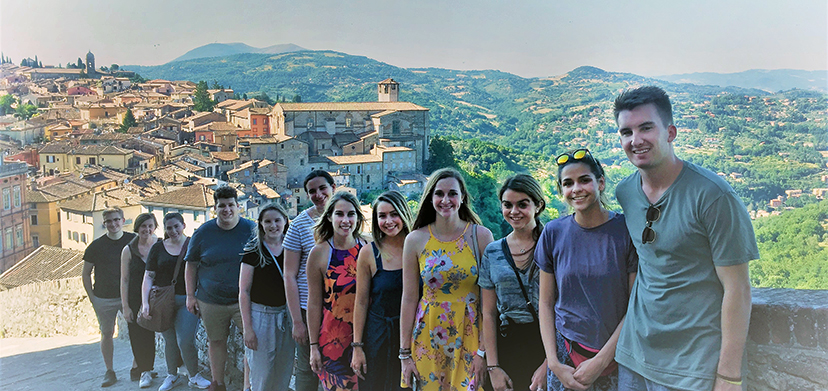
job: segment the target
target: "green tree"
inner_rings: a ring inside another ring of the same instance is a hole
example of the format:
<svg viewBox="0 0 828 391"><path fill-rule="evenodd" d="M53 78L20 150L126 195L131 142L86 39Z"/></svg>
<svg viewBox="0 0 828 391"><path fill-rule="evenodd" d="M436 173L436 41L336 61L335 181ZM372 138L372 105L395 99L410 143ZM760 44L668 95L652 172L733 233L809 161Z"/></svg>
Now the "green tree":
<svg viewBox="0 0 828 391"><path fill-rule="evenodd" d="M12 95L4 95L0 97L0 115L6 115L10 113L14 112L12 105L17 103L17 99Z"/></svg>
<svg viewBox="0 0 828 391"><path fill-rule="evenodd" d="M193 96L194 106L195 111L207 112L212 111L215 103L210 97L209 93L207 91L207 83L204 81L199 81Z"/></svg>
<svg viewBox="0 0 828 391"><path fill-rule="evenodd" d="M84 64L80 57L77 59L77 63L76 65L78 69L80 69L84 68Z"/></svg>
<svg viewBox="0 0 828 391"><path fill-rule="evenodd" d="M113 62L110 67L111 71L116 72L120 70L120 68L118 64L114 64Z"/></svg>
<svg viewBox="0 0 828 391"><path fill-rule="evenodd" d="M426 165L426 173L429 174L432 172L441 168L449 167L458 168L454 155L454 150L451 144L444 137L434 136L429 145L429 153L430 157Z"/></svg>
<svg viewBox="0 0 828 391"><path fill-rule="evenodd" d="M30 119L37 111L37 106L30 104L26 103L24 104L19 104L15 112L15 117L25 120Z"/></svg>
<svg viewBox="0 0 828 391"><path fill-rule="evenodd" d="M122 122L122 124L119 130L122 133L126 133L129 128L137 125L137 121L134 116L133 112L129 108L126 113Z"/></svg>
<svg viewBox="0 0 828 391"><path fill-rule="evenodd" d="M294 103L301 103L302 101L302 100L301 96L297 94L296 96L295 94L292 100Z"/></svg>

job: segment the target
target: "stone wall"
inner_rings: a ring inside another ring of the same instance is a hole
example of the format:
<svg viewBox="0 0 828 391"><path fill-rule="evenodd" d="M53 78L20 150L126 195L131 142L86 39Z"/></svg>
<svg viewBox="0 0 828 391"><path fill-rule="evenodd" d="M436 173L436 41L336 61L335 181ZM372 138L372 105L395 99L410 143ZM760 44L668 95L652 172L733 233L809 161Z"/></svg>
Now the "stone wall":
<svg viewBox="0 0 828 391"><path fill-rule="evenodd" d="M753 304L747 349L748 353L748 390L755 391L786 390L798 390L805 391L828 390L828 291L780 289L761 289L753 288Z"/></svg>
<svg viewBox="0 0 828 391"><path fill-rule="evenodd" d="M828 305L828 291L753 288L753 305L747 349L748 357L747 389L751 391L828 390ZM88 335L98 333L97 319L79 278L32 284L0 292L0 337L43 337L61 335ZM240 333L234 333L228 344L229 350L227 380L232 384L240 385L242 377L243 340ZM207 369L207 340L203 328L199 326L197 340L201 365ZM159 334L157 339L158 365L163 366L163 342ZM124 320L119 314L119 329L126 330ZM125 331L119 338L127 338Z"/></svg>
<svg viewBox="0 0 828 391"><path fill-rule="evenodd" d="M99 335L98 322L80 277L73 278L35 283L0 292L0 337L49 337L62 335L71 336ZM236 333L229 343L228 367L225 375L232 384L240 384L243 376L241 371L244 352L243 339L240 334ZM199 350L200 365L209 372L209 363L207 357L207 338L203 328L199 322L196 344ZM164 343L160 333L156 333L156 351L159 357L156 363L157 368L164 367ZM128 340L126 322L119 312L116 327L116 337ZM123 334L117 331L124 330Z"/></svg>

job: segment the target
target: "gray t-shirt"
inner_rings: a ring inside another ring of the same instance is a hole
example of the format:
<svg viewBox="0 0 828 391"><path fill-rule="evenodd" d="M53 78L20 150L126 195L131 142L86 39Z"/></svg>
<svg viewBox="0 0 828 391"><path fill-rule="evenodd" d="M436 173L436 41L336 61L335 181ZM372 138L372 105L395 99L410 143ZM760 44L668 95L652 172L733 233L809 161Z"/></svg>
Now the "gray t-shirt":
<svg viewBox="0 0 828 391"><path fill-rule="evenodd" d="M190 240L189 245L185 258L187 262L194 263L198 266L196 297L200 300L213 304L226 305L233 304L238 302L241 255L244 245L251 239L257 224L244 218L240 218L239 222L233 229L225 230L219 227L215 219L207 221L196 230Z"/></svg>
<svg viewBox="0 0 828 391"><path fill-rule="evenodd" d="M535 252L535 261L543 271L554 274L557 287L557 298L555 306L555 321L557 330L567 338L594 349L601 349L611 336L627 311L629 292L629 274L636 272L638 259L626 226L624 215L610 212L609 220L600 225L590 228L581 227L575 220L573 214L561 217L546 224L537 245Z"/></svg>
<svg viewBox="0 0 828 391"><path fill-rule="evenodd" d="M685 161L681 174L654 205L661 210L661 217L651 225L657 236L653 243L643 244L641 240L646 221L646 212L650 204L641 187L641 175L637 172L624 179L617 187L616 196L625 213L629 229L640 258L639 270L631 295L627 316L616 350L616 361L655 382L684 390L708 390L713 388L721 343L721 311L723 288L714 267L743 264L759 257L752 225L742 200L725 181L710 171Z"/></svg>
<svg viewBox="0 0 828 391"><path fill-rule="evenodd" d="M507 260L502 248L502 242L507 239L503 238L489 244L485 250L479 266L478 285L482 288L496 290L497 300L497 306L501 322L507 321L522 324L534 322L534 316L529 310L514 271ZM535 310L537 311L538 305L539 281L539 272L536 267L531 267L526 270L519 270L520 277Z"/></svg>
<svg viewBox="0 0 828 391"><path fill-rule="evenodd" d="M308 286L306 268L308 255L315 244L313 233L313 228L315 221L308 213L307 209L302 212L292 221L284 238L283 245L285 249L301 253L297 282L299 292L300 306L303 309L307 309Z"/></svg>

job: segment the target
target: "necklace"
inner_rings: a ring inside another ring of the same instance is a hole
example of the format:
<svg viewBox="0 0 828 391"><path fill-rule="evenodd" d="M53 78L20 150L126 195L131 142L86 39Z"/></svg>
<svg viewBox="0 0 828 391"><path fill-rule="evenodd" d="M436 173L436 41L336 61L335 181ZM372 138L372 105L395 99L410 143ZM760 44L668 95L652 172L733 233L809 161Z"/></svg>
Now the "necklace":
<svg viewBox="0 0 828 391"><path fill-rule="evenodd" d="M529 247L523 248L523 249L517 252L511 252L511 255L516 256L521 256L525 254L529 251L534 249L536 247L536 243L534 243Z"/></svg>

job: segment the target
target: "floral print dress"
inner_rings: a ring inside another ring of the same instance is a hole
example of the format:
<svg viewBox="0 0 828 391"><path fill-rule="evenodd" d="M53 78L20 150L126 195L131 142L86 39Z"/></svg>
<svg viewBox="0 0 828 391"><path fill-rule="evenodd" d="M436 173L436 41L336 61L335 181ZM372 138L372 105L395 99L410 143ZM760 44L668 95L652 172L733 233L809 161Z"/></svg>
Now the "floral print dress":
<svg viewBox="0 0 828 391"><path fill-rule="evenodd" d="M429 225L429 232L431 236L419 258L419 264L423 287L423 294L417 311L413 335L412 354L422 381L422 390L444 391L465 390L473 390L476 383L472 369L472 362L478 348L478 307L477 265L473 251L463 236L453 241L443 242L434 237Z"/></svg>
<svg viewBox="0 0 828 391"><path fill-rule="evenodd" d="M324 281L324 301L322 311L322 320L319 339L322 359L322 370L319 377L325 390L357 390L357 375L351 370L350 363L352 358L353 326L353 314L356 292L356 281L357 257L362 245L359 241L354 247L346 250L335 249L330 242L332 250Z"/></svg>

